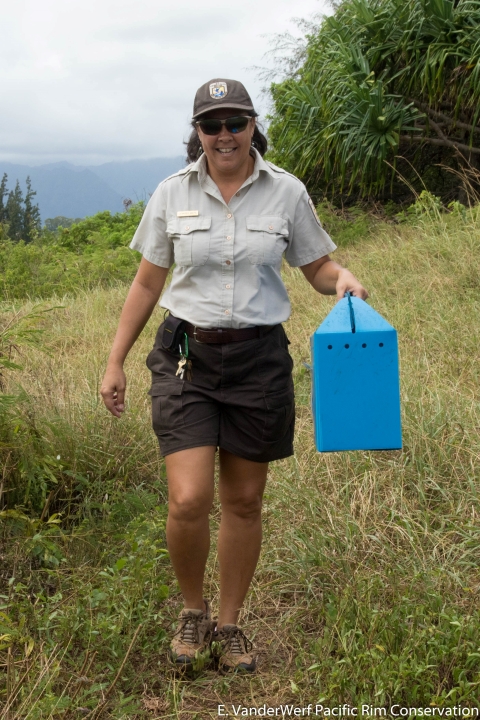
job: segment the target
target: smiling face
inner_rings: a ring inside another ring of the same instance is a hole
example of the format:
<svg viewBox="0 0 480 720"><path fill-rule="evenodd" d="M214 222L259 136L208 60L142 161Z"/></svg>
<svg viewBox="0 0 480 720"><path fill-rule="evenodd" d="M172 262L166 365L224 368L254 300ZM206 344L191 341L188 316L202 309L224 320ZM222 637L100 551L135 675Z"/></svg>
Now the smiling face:
<svg viewBox="0 0 480 720"><path fill-rule="evenodd" d="M226 127L222 125L222 130L218 135L212 136L204 134L197 124L196 128L208 163L208 172L214 180L238 180L243 182L250 174L249 170L253 168L253 160L250 155L251 143L255 126L255 118L251 118L246 129L242 132L234 134L227 131ZM246 113L239 110L223 108L203 114L203 118L225 119Z"/></svg>

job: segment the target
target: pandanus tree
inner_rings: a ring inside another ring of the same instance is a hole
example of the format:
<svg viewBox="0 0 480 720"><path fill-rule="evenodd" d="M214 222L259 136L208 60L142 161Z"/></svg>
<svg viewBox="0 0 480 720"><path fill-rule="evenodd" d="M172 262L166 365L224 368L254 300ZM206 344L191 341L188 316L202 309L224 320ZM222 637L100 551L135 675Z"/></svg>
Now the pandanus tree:
<svg viewBox="0 0 480 720"><path fill-rule="evenodd" d="M332 16L326 18L308 38L305 59L295 75L271 86L274 108L270 131L274 160L323 187L328 184L337 191L353 193L357 196L381 195L394 175L398 157L408 156L419 177L433 164L442 160L454 170L456 164L480 167L480 0L343 0Z"/></svg>

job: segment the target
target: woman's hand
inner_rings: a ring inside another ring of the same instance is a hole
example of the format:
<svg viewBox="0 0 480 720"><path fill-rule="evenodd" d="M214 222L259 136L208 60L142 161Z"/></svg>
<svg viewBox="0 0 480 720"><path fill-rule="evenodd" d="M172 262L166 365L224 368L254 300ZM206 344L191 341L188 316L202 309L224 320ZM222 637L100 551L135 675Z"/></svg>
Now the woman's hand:
<svg viewBox="0 0 480 720"><path fill-rule="evenodd" d="M339 272L336 287L337 301L343 299L347 290L353 295L365 301L368 297L368 292L357 279L349 270L342 268Z"/></svg>
<svg viewBox="0 0 480 720"><path fill-rule="evenodd" d="M103 400L108 410L116 417L120 417L125 408L124 402L125 398L126 382L126 377L122 367L117 365L108 365L102 383L100 392Z"/></svg>
<svg viewBox="0 0 480 720"><path fill-rule="evenodd" d="M328 295L337 295L337 301L341 299L345 296L345 292L349 291L355 296L365 300L368 296L368 292L350 271L331 260L328 255L310 263L300 267L309 283L320 293Z"/></svg>

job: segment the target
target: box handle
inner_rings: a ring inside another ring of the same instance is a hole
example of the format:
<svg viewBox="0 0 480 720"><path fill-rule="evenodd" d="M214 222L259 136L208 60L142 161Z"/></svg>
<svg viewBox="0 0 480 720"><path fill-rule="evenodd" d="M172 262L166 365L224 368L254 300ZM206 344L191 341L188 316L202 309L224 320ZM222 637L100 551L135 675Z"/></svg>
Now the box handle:
<svg viewBox="0 0 480 720"><path fill-rule="evenodd" d="M351 299L351 293L348 291L346 291L345 296L347 299L349 307L350 315L351 329L352 333L356 333L355 318L352 302Z"/></svg>

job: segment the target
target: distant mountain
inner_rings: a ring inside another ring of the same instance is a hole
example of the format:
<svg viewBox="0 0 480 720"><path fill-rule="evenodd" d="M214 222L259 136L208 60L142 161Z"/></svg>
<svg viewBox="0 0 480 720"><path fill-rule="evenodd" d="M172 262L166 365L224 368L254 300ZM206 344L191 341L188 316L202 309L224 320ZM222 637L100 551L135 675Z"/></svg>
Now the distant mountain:
<svg viewBox="0 0 480 720"><path fill-rule="evenodd" d="M72 169L59 164L30 167L0 161L0 175L6 172L8 176L8 189L13 189L18 178L24 191L26 177L30 176L33 189L37 194L34 200L38 203L41 215L42 223L48 218L53 218L60 215L71 218L84 217L106 209L112 212L118 212L123 209L122 196L111 188L101 179L89 169Z"/></svg>
<svg viewBox="0 0 480 720"><path fill-rule="evenodd" d="M142 199L148 199L162 180L178 171L185 166L185 157L180 156L169 158L154 158L147 160L135 160L120 162L112 162L97 166L89 166L89 170L93 172L115 191L125 198L129 198L135 202Z"/></svg>
<svg viewBox="0 0 480 720"><path fill-rule="evenodd" d="M149 160L136 160L121 162L112 162L97 166L82 167L66 162L54 163L32 167L0 161L0 180L5 171L8 176L8 188L13 189L18 178L24 192L26 176L30 176L33 190L37 192L36 199L39 205L42 221L59 216L74 218L82 218L104 210L118 212L123 210L123 198L129 198L135 202L141 199L147 199L161 181L185 165L185 160L182 156L170 158L157 158Z"/></svg>

